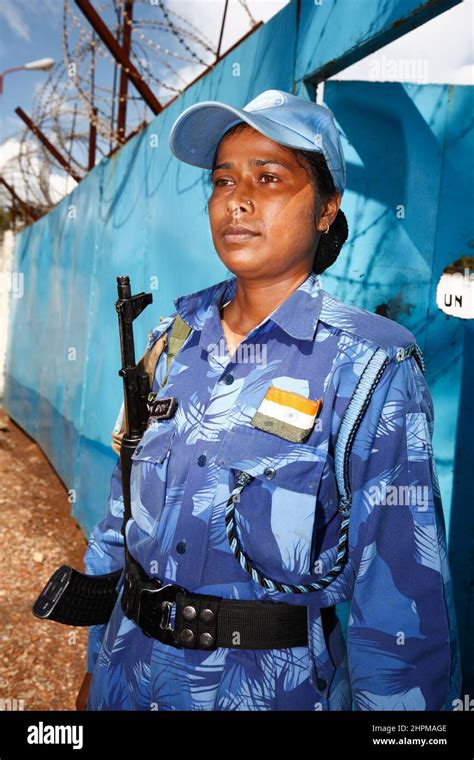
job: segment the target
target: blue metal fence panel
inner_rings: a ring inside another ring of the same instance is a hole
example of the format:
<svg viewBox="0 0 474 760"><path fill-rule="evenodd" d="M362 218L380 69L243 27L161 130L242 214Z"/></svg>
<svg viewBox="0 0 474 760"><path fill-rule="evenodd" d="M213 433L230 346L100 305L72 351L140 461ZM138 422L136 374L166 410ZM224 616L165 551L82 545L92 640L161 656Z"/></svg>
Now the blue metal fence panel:
<svg viewBox="0 0 474 760"><path fill-rule="evenodd" d="M90 295L94 286L93 267L97 227L95 220L96 210L100 204L100 175L102 171L100 166L49 214L17 236L14 269L24 275L24 297L13 301L9 332L4 405L9 414L39 443L68 488L75 487L74 474L80 431L80 420L88 343L87 339L90 309Z"/></svg>

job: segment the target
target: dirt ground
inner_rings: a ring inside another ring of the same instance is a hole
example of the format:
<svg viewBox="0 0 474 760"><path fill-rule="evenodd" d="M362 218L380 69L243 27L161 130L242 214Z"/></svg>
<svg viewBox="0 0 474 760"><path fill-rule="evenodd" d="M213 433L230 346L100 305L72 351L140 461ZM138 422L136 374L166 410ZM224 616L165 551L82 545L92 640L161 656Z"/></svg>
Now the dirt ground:
<svg viewBox="0 0 474 760"><path fill-rule="evenodd" d="M75 701L86 667L87 627L73 627L49 621L41 621L32 614L30 608L52 573L62 564L69 564L82 571L86 541L79 525L72 516L65 487L38 446L0 408L0 699L0 709L45 710L75 710Z"/></svg>

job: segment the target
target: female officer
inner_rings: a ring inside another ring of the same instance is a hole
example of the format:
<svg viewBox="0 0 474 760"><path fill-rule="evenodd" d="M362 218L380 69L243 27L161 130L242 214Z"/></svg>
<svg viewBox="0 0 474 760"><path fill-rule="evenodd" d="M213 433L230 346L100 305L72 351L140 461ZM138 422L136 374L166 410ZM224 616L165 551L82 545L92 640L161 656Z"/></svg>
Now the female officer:
<svg viewBox="0 0 474 760"><path fill-rule="evenodd" d="M129 568L118 583L119 598L108 624L90 627L88 667L82 697L92 676L88 710L448 710L459 691L458 646L441 502L431 446L434 407L423 374L423 360L412 333L389 319L344 304L323 290L318 275L333 263L348 234L340 204L345 185L345 160L330 110L280 90L268 90L241 109L217 102L201 102L186 109L172 127L169 145L178 159L211 170L210 224L217 255L234 277L174 300L176 310L151 333L149 348L176 323L185 329L167 378L165 350L158 361L153 389L166 408L176 399L175 415L153 414L132 460L132 516L125 529ZM120 464L114 468L107 514L92 533L85 559L88 574L103 574L124 567ZM351 602L346 644L334 605Z"/></svg>

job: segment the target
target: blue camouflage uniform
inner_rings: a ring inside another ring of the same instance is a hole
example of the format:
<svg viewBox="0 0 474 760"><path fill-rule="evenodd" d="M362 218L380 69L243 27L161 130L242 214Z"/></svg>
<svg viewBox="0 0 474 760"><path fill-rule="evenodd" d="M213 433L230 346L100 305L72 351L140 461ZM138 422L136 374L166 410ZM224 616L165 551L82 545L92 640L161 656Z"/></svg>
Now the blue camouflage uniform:
<svg viewBox="0 0 474 760"><path fill-rule="evenodd" d="M450 710L460 691L459 651L441 500L432 450L433 406L430 392L415 356L402 350L416 343L412 333L392 320L340 302L322 288L320 277L313 273L247 336L231 358L225 343L219 311L236 293L236 277L174 300L176 310L150 334L148 348L171 326L176 313L192 328L158 397L176 397L179 409L170 420L151 420L132 459L132 515L126 531L128 549L148 574L194 592L244 600L263 599L308 606L308 645L260 650L219 647L211 651L172 647L145 635L117 604L108 623L89 628L88 671L93 671L88 710ZM255 476L235 505L236 528L244 551L262 575L290 584L305 584L324 576L334 564L340 526L334 452L341 421L355 387L375 351L383 351L388 358L353 441L349 467L352 496L348 556L343 570L327 588L308 593L287 593L262 587L244 570L231 549L225 527L225 508L239 469ZM323 403L307 439L299 443L254 425L270 386ZM85 557L86 573L104 574L123 567L121 471L118 459L113 471L107 513L92 533ZM323 629L320 609L344 602L351 604L346 632L339 621L331 632ZM166 350L157 365L153 390L158 390L165 375ZM123 574L116 589L122 594Z"/></svg>

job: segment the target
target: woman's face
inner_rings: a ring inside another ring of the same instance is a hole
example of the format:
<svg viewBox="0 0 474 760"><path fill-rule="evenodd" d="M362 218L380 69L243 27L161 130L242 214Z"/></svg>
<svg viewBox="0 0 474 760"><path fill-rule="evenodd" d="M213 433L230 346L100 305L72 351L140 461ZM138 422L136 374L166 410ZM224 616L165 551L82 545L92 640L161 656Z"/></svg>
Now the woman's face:
<svg viewBox="0 0 474 760"><path fill-rule="evenodd" d="M213 188L208 207L213 241L217 252L224 265L238 277L268 279L269 273L275 278L287 274L300 275L311 270L319 232L314 221L314 189L309 175L296 159L291 151L249 127L223 137L219 145L215 169L212 176ZM250 231L246 234L240 235L228 230L231 225L243 226ZM321 219L321 229L325 229L325 222Z"/></svg>

